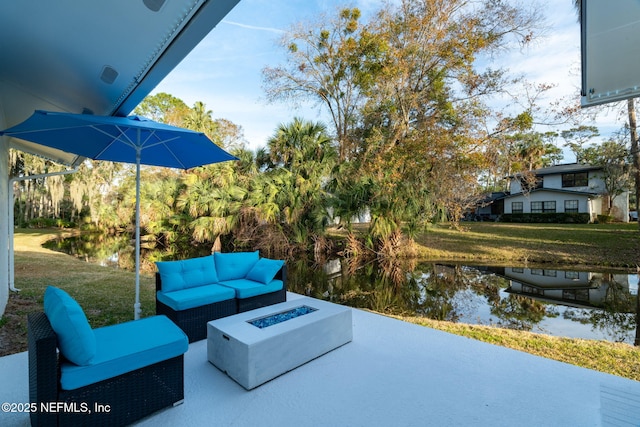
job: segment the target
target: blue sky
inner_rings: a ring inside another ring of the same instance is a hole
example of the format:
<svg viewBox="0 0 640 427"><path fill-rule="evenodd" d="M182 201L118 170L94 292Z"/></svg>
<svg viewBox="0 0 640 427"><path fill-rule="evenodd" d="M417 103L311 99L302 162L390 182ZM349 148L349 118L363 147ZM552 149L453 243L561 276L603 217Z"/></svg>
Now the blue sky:
<svg viewBox="0 0 640 427"><path fill-rule="evenodd" d="M365 16L384 4L379 0L340 1L333 0L242 0L225 18L152 93L166 92L181 99L191 106L197 101L204 102L215 118L225 118L241 126L250 149L264 146L279 124L290 122L296 115L311 120L322 120L324 116L316 109L295 110L288 104L267 104L263 95L261 70L267 65L274 66L283 62L285 57L277 42L283 32L295 23L309 21L319 14L332 12L339 6L358 6ZM564 96L577 96L580 84L580 33L572 0L538 0L546 17L548 27L545 37L523 50L517 50L501 58L499 63L517 74L524 74L531 82L556 84L547 101ZM604 133L620 127L612 118L606 118L599 121Z"/></svg>

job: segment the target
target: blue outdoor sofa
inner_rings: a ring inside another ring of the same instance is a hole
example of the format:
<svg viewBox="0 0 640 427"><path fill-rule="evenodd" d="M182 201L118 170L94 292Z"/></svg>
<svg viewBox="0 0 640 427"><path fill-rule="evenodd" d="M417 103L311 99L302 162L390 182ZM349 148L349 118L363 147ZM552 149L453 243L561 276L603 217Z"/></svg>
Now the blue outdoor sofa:
<svg viewBox="0 0 640 427"><path fill-rule="evenodd" d="M206 338L207 328L206 323L212 320L250 310L286 301L286 264L281 260L261 258L258 251L253 252L217 253L207 256L178 261L155 262L158 269L156 276L156 313L165 315L176 323L187 335L190 343Z"/></svg>
<svg viewBox="0 0 640 427"><path fill-rule="evenodd" d="M182 402L184 398L184 354L188 348L188 340L184 332L165 316L154 316L92 330L79 304L63 290L49 286L44 294L44 312L30 313L28 319L29 396L31 424L35 426L111 426L128 425L159 410Z"/></svg>

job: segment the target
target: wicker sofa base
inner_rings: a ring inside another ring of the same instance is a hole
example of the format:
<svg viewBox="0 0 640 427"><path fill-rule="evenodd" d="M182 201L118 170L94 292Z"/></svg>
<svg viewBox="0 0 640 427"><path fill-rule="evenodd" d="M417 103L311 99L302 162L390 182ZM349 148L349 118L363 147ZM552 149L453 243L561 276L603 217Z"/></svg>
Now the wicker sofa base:
<svg viewBox="0 0 640 427"><path fill-rule="evenodd" d="M283 289L275 292L265 294L247 298L241 299L237 299L237 312L240 313L275 304L287 301L286 300L286 290L283 286Z"/></svg>
<svg viewBox="0 0 640 427"><path fill-rule="evenodd" d="M28 314L29 402L37 406L37 410L30 413L32 426L109 426L128 425L159 410L182 402L184 398L184 359L183 355L170 359L109 379L74 390L61 390L60 384L59 358L57 352L57 338L44 312Z"/></svg>
<svg viewBox="0 0 640 427"><path fill-rule="evenodd" d="M186 333L188 337L189 343L205 339L207 334L207 322L220 318L232 315L237 313L237 304L235 299L231 299L219 302L180 311L175 310L156 299L156 314L164 314Z"/></svg>

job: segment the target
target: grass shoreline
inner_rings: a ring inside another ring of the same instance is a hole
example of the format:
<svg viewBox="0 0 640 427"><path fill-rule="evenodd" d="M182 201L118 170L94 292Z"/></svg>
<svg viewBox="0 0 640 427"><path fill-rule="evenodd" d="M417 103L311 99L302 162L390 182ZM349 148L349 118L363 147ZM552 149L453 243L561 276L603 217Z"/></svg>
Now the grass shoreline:
<svg viewBox="0 0 640 427"><path fill-rule="evenodd" d="M608 268L635 272L638 264L638 237L637 224L626 224L563 228L557 225L526 224L519 227L512 224L471 223L463 233L444 226L433 226L417 239L419 257L431 259L492 264L516 264L537 263L570 266ZM17 230L15 234L15 268L16 286L21 292L11 294L5 314L0 321L0 356L26 350L26 313L42 310L42 297L45 287L50 284L66 289L84 308L93 328L133 319L133 273L89 264L72 256L42 248L42 242L70 232L62 230ZM562 338L485 326L444 322L414 317L396 317L402 320L588 368L640 381L640 349L630 345L603 341ZM154 314L154 278L144 273L141 277L141 299L144 316Z"/></svg>

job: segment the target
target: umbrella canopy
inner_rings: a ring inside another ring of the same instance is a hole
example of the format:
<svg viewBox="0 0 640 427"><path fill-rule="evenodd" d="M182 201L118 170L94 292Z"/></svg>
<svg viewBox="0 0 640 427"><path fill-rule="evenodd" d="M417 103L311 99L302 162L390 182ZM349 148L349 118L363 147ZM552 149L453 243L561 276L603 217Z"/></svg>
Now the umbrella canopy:
<svg viewBox="0 0 640 427"><path fill-rule="evenodd" d="M0 135L5 135L33 142L92 159L136 164L136 246L135 250L136 262L136 298L134 308L134 316L137 320L140 314L139 291L140 257L140 164L185 169L203 165L237 159L212 142L207 136L201 133L156 122L139 116L117 117L42 111L37 110L24 122L0 132Z"/></svg>

